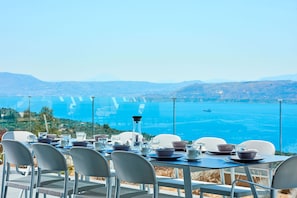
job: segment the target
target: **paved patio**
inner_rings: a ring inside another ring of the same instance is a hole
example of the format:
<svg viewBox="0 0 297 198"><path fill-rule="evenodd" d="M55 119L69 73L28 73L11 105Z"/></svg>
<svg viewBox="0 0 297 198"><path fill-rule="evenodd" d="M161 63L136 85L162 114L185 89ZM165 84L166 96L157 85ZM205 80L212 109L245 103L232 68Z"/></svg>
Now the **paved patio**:
<svg viewBox="0 0 297 198"><path fill-rule="evenodd" d="M175 198L179 196L177 196L177 192L174 188L173 191L169 190L167 190L161 189L160 192L161 194L158 196L161 198ZM19 197L21 191L19 189L13 188L8 188L8 192L7 197L15 197L13 198ZM134 189L138 188L138 186L132 185L128 185L126 184L121 186L125 187L134 188ZM0 165L0 174L1 179L0 181L2 187L2 173L3 165ZM57 197L53 196L47 195L47 198L55 198ZM181 192L181 197L185 197L186 196L182 193ZM196 197L200 197L197 195L193 196Z"/></svg>

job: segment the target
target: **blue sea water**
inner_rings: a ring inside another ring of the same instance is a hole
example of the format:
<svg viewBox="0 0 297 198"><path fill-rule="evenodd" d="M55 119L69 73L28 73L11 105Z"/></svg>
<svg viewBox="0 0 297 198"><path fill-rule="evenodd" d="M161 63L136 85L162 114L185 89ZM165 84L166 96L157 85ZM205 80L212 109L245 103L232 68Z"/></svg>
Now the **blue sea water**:
<svg viewBox="0 0 297 198"><path fill-rule="evenodd" d="M144 98L95 98L93 103L91 97L31 97L29 104L32 112L39 112L42 107L46 106L53 109L54 116L61 118L66 118L90 122L92 121L92 110L94 105L94 122L101 124L108 124L110 127L125 131L131 131L133 127L132 115L142 115L141 127L141 131L150 134L155 135L161 133L174 133L180 136L185 140L194 140L204 136L214 136L224 138L227 142L237 144L245 140L252 139L261 139L271 141L275 146L277 150L280 150L280 143L282 152L290 152L297 153L297 104L289 104L284 101L281 105L278 101L274 103L223 102L184 102L177 99L175 104L171 98L166 101L156 102L148 101ZM20 111L28 110L28 97L0 98L0 107L10 107ZM280 135L282 138L280 142Z"/></svg>

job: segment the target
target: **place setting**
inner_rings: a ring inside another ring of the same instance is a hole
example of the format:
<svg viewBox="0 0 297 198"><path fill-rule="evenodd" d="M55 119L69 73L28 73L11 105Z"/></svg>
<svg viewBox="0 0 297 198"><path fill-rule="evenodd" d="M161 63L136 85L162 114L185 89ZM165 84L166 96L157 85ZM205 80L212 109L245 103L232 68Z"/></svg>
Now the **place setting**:
<svg viewBox="0 0 297 198"><path fill-rule="evenodd" d="M148 154L148 157L158 160L163 161L168 161L177 160L177 159L182 157L185 155L181 153L175 153L175 149L173 148L157 148L155 151L155 153Z"/></svg>
<svg viewBox="0 0 297 198"><path fill-rule="evenodd" d="M117 141L113 142L114 143L108 141L106 142L101 142L101 144L99 140L99 144L98 142L94 142L94 148L100 152L104 152L110 154L114 151L125 151L129 152L140 153L143 146L144 145L140 142L130 142L122 143L121 141ZM143 152L145 152L144 150Z"/></svg>
<svg viewBox="0 0 297 198"><path fill-rule="evenodd" d="M257 153L259 152L255 149L246 149L241 147L237 149L236 154L237 155L234 155L227 157L227 161L230 162L248 163L257 162L264 159L265 158Z"/></svg>
<svg viewBox="0 0 297 198"><path fill-rule="evenodd" d="M201 153L200 150L196 149L197 148L189 147L191 148L187 148L186 155L185 159L189 162L193 162L197 161L201 159L200 157Z"/></svg>
<svg viewBox="0 0 297 198"><path fill-rule="evenodd" d="M236 153L235 149L235 145L233 144L218 144L217 146L217 150L208 150L207 152L208 154L219 155L235 155Z"/></svg>

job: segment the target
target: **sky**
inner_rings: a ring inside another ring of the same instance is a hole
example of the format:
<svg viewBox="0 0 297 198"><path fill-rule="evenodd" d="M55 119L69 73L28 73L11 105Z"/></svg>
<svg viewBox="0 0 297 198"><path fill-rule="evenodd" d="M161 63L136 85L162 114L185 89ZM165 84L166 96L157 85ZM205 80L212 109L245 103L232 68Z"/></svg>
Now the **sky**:
<svg viewBox="0 0 297 198"><path fill-rule="evenodd" d="M297 74L297 0L291 0L120 0L17 0L0 0L0 71L23 74L29 74L43 81L108 81L112 80L166 82L179 82L192 80L213 81L219 80L238 81L257 80L264 77L293 74Z"/></svg>

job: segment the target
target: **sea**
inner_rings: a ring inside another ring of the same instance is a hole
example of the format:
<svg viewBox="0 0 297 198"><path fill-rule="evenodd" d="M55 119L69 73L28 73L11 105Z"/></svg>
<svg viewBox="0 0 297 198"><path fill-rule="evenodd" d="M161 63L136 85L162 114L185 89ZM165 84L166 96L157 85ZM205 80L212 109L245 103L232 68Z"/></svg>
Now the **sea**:
<svg viewBox="0 0 297 198"><path fill-rule="evenodd" d="M124 131L137 131L148 134L155 135L162 133L167 133L179 135L183 140L192 141L201 137L207 136L211 136L223 138L229 143L237 144L243 141L251 139L260 139L269 141L273 143L278 151L294 153L297 153L297 104L292 104L279 100L272 102L213 102L197 100L189 100L174 98L170 98L166 100L155 100L143 98L127 97L70 97L61 96L45 97L26 97L0 97L0 108L13 108L20 112L28 109L32 112L39 112L43 106L51 108L55 117L78 120L84 122L94 122L101 125L107 124L112 128ZM132 120L135 115L142 116L141 121L137 123Z"/></svg>

